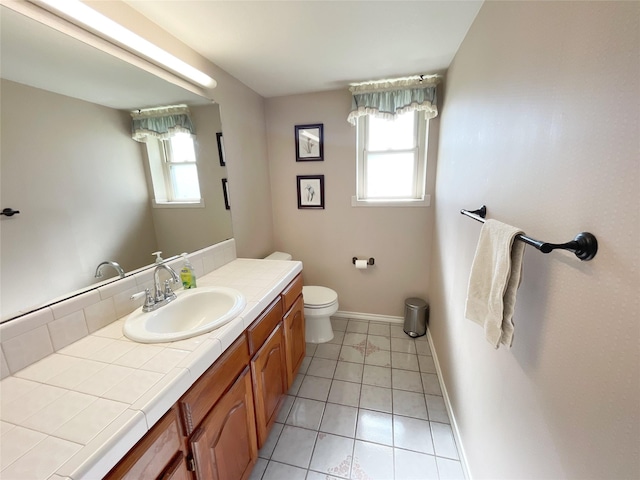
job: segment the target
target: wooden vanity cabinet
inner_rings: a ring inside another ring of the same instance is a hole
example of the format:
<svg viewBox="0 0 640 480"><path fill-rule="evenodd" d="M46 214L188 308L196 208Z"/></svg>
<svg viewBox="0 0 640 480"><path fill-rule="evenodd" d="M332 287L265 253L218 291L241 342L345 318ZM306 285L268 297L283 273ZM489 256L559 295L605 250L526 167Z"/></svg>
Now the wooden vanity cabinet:
<svg viewBox="0 0 640 480"><path fill-rule="evenodd" d="M270 430L276 420L278 413L288 391L285 348L285 343L282 328L282 323L280 322L256 354L251 361L251 369L253 380L254 395L256 412L256 423L258 439L258 447L262 447L266 441Z"/></svg>
<svg viewBox="0 0 640 480"><path fill-rule="evenodd" d="M161 480L193 480L193 475L188 469L186 459L184 456L177 456L164 474L161 478Z"/></svg>
<svg viewBox="0 0 640 480"><path fill-rule="evenodd" d="M185 464L185 457L182 428L181 429L176 407L174 405L152 428L104 478L108 480L135 480L148 479L183 478L191 480L191 475L188 471L186 476L182 477L178 476L170 477L171 471L179 467L180 463Z"/></svg>
<svg viewBox="0 0 640 480"><path fill-rule="evenodd" d="M266 441L277 415L305 355L304 306L302 296L302 278L299 274L246 330L191 387L166 414L138 443L105 478L109 480L123 479L186 480L247 480L257 459L257 451Z"/></svg>
<svg viewBox="0 0 640 480"><path fill-rule="evenodd" d="M283 319L283 325L285 338L286 352L287 382L287 390L291 387L306 353L305 329L304 304L302 294L302 278L299 274L282 293L285 313Z"/></svg>
<svg viewBox="0 0 640 480"><path fill-rule="evenodd" d="M247 480L257 458L257 447L255 413L252 384L249 366L249 350L246 335L241 335L183 396L178 402L192 456L190 458L190 469L194 471L197 480Z"/></svg>
<svg viewBox="0 0 640 480"><path fill-rule="evenodd" d="M282 299L278 296L246 330L251 358L250 364L253 382L253 389L256 412L256 422L258 446L260 449L264 443L281 407L288 389L287 380L285 346L282 325Z"/></svg>
<svg viewBox="0 0 640 480"><path fill-rule="evenodd" d="M208 413L247 366L249 362L249 351L246 338L242 334L221 356L191 387L180 399L178 403L186 434L190 436Z"/></svg>
<svg viewBox="0 0 640 480"><path fill-rule="evenodd" d="M203 480L245 480L249 477L257 458L257 449L254 406L250 372L248 366L233 385L231 389L223 396L192 435L190 443L194 461L196 478Z"/></svg>

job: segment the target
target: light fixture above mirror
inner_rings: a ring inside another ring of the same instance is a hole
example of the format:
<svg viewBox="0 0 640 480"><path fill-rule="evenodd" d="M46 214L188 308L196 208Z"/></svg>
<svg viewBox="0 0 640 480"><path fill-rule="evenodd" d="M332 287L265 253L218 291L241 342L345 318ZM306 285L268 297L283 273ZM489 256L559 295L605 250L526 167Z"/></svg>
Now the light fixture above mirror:
<svg viewBox="0 0 640 480"><path fill-rule="evenodd" d="M104 36L122 46L133 51L158 64L207 88L212 88L216 87L216 81L208 75L183 61L93 9L78 0L40 0L41 4L79 23L100 35Z"/></svg>

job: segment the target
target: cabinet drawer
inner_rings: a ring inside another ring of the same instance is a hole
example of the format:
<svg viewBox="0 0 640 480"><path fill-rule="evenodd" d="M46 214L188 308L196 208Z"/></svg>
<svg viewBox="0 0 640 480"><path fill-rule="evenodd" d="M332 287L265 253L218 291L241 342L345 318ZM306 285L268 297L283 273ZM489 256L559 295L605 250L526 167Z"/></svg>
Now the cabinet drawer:
<svg viewBox="0 0 640 480"><path fill-rule="evenodd" d="M302 291L303 282L301 274L299 274L283 291L281 295L283 299L284 306L283 311L286 312L289 310L296 300L299 295L301 295Z"/></svg>
<svg viewBox="0 0 640 480"><path fill-rule="evenodd" d="M185 457L181 454L178 454L170 466L164 474L160 480L191 480L194 478L189 470L188 470Z"/></svg>
<svg viewBox="0 0 640 480"><path fill-rule="evenodd" d="M156 479L163 473L169 463L181 449L181 439L178 416L174 406L129 452L111 471L104 479L109 480L114 480L118 479L133 480Z"/></svg>
<svg viewBox="0 0 640 480"><path fill-rule="evenodd" d="M280 321L281 321L283 313L282 302L278 296L247 329L247 336L249 344L249 352L252 357L260 348Z"/></svg>
<svg viewBox="0 0 640 480"><path fill-rule="evenodd" d="M249 355L246 337L242 335L228 348L212 367L211 366L179 401L180 411L187 435L191 434L215 404L243 370L249 363Z"/></svg>

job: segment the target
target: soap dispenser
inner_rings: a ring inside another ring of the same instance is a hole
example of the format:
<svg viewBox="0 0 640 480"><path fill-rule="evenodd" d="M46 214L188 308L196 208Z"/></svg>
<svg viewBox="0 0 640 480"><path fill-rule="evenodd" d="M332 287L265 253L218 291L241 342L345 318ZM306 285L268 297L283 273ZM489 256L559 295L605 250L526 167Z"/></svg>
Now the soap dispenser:
<svg viewBox="0 0 640 480"><path fill-rule="evenodd" d="M191 289L196 288L196 278L195 274L194 269L187 256L187 252L180 255L184 258L184 263L182 268L180 272L180 276L184 289Z"/></svg>
<svg viewBox="0 0 640 480"><path fill-rule="evenodd" d="M155 251L157 252L153 252L152 255L156 255L155 264L160 264L164 262L164 260L161 256L162 251Z"/></svg>

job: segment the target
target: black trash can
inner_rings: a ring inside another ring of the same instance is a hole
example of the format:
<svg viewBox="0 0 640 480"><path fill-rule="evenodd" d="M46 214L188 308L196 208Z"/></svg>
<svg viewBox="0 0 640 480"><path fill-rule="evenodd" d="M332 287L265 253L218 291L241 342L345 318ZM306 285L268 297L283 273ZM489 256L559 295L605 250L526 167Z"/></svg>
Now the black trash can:
<svg viewBox="0 0 640 480"><path fill-rule="evenodd" d="M405 299L404 332L413 338L425 335L429 312L429 306L425 300L413 297Z"/></svg>

